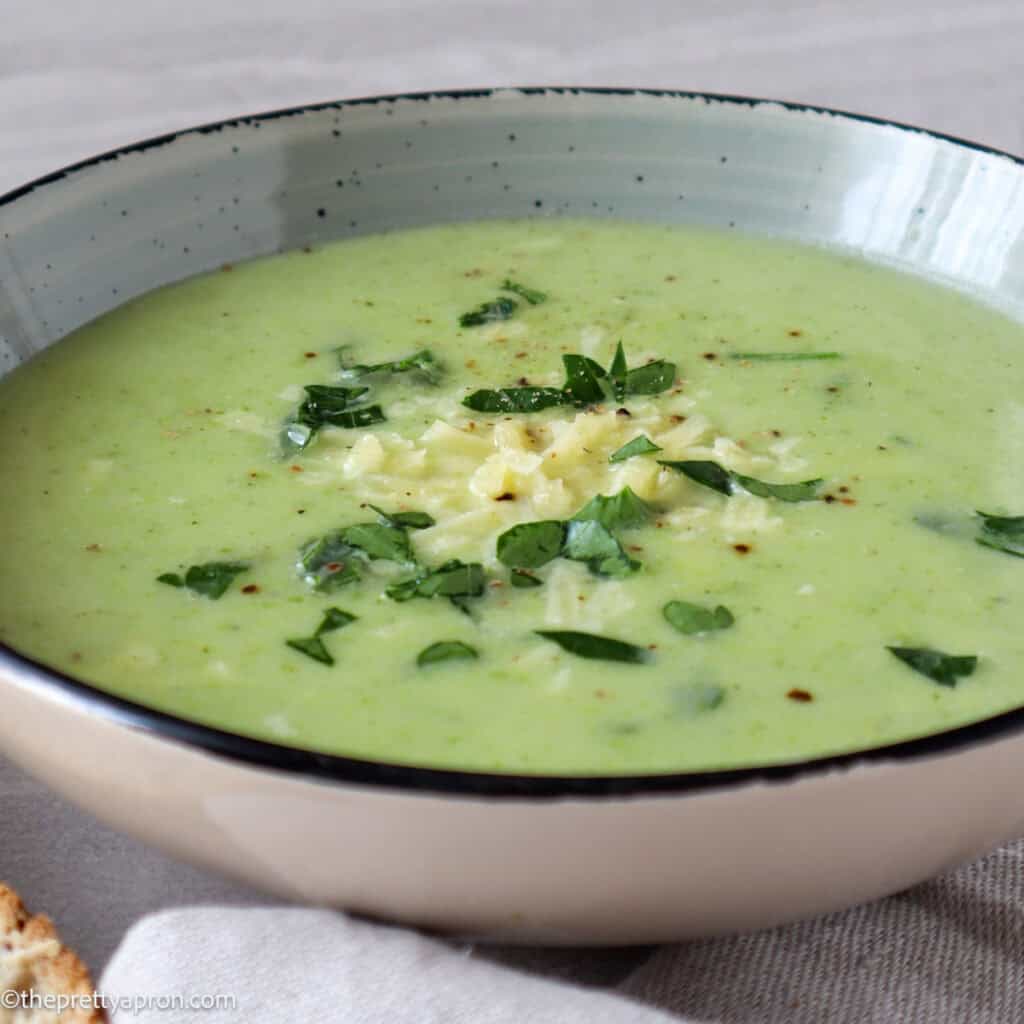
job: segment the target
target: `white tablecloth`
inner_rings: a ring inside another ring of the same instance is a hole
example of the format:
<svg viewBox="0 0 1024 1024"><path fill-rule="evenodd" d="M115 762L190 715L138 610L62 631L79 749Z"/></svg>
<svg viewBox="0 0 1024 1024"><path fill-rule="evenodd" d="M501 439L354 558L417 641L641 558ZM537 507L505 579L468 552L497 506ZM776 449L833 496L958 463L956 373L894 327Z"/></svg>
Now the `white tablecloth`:
<svg viewBox="0 0 1024 1024"><path fill-rule="evenodd" d="M860 1L669 0L618 2L503 0L178 0L173 4L120 0L2 1L0 9L0 192L69 162L138 138L245 112L355 95L465 86L536 84L630 85L742 93L835 106L905 120L1020 153L1024 148L1024 5L1017 0ZM773 1022L1015 1021L1024 1019L1024 845L1016 844L950 877L875 906L756 936L662 948L603 951L479 950L473 954L548 975L609 988L698 1019L734 1024ZM261 896L173 861L90 820L0 759L0 875L58 920L66 937L98 973L130 923L151 909L201 902L252 903Z"/></svg>

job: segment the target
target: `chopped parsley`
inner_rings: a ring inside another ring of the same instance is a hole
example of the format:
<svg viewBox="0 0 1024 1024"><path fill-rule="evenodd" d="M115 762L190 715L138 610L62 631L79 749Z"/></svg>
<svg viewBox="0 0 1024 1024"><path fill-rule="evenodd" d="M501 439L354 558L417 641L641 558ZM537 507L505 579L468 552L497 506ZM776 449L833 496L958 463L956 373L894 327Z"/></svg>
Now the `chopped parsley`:
<svg viewBox="0 0 1024 1024"><path fill-rule="evenodd" d="M668 603L662 609L663 615L667 622L680 633L691 635L724 629L734 625L735 618L726 606L718 605L712 609L688 602L676 600Z"/></svg>
<svg viewBox="0 0 1024 1024"><path fill-rule="evenodd" d="M887 646L888 651L915 671L943 686L955 687L960 678L971 676L977 667L978 657L971 655L952 655L930 648L915 648Z"/></svg>
<svg viewBox="0 0 1024 1024"><path fill-rule="evenodd" d="M641 647L616 639L599 635L576 631L536 630L536 634L555 643L569 653L587 659L616 661L625 663L642 664L649 660L648 651Z"/></svg>
<svg viewBox="0 0 1024 1024"><path fill-rule="evenodd" d="M183 577L176 573L164 573L157 577L157 581L175 587L188 589L198 595L214 600L219 599L230 587L236 576L248 571L250 567L248 562L234 561L223 562L215 561L196 565L190 566Z"/></svg>

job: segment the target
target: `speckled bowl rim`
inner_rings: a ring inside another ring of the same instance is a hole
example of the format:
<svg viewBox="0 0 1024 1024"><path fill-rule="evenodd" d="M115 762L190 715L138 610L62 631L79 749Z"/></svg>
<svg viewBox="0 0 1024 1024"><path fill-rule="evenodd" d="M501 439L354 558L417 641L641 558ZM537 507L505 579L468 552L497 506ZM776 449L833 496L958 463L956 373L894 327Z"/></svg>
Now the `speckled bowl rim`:
<svg viewBox="0 0 1024 1024"><path fill-rule="evenodd" d="M606 798L702 793L752 784L785 783L866 765L941 756L1024 732L1024 706L971 723L906 741L815 758L725 770L631 775L528 775L443 769L346 757L252 738L164 712L110 693L21 654L0 641L0 668L70 706L137 730L243 764L337 783L475 798L558 799L573 798ZM179 138L313 112L414 101L485 99L498 94L643 96L697 100L755 108L764 105L898 129L1003 158L1024 167L1024 158L961 138L878 117L807 104L743 96L692 91L604 87L514 86L383 95L309 104L221 120L139 141L63 167L0 196L0 208L82 169L172 143Z"/></svg>

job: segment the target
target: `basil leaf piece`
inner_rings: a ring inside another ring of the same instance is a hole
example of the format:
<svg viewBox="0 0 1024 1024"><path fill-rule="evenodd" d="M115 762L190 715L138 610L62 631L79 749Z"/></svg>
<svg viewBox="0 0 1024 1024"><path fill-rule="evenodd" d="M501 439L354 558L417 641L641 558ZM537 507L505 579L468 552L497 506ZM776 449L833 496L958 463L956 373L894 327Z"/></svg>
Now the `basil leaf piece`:
<svg viewBox="0 0 1024 1024"><path fill-rule="evenodd" d="M630 558L626 553L621 544L601 522L596 520L573 520L566 524L565 542L561 554L565 558L586 563L589 569L598 576L625 577L640 568L640 563Z"/></svg>
<svg viewBox="0 0 1024 1024"><path fill-rule="evenodd" d="M976 669L978 660L977 656L954 656L931 648L912 648L887 646L887 650L914 670L941 685L955 688L960 677L970 676Z"/></svg>
<svg viewBox="0 0 1024 1024"><path fill-rule="evenodd" d="M562 358L566 374L566 379L563 390L575 404L581 406L603 402L607 396L601 381L607 376L604 370L598 363L588 357L576 354L564 354Z"/></svg>
<svg viewBox="0 0 1024 1024"><path fill-rule="evenodd" d="M625 384L625 395L650 395L657 394L669 389L674 384L676 373L676 365L664 360L657 360L643 366L632 369L626 373Z"/></svg>
<svg viewBox="0 0 1024 1024"><path fill-rule="evenodd" d="M816 500L818 490L823 482L821 478L790 484L774 484L728 470L714 462L701 460L685 461L658 460L659 464L677 470L696 482L728 496L734 493L737 485L757 496L793 503Z"/></svg>
<svg viewBox="0 0 1024 1024"><path fill-rule="evenodd" d="M359 564L360 557L356 550L342 539L340 530L336 530L309 541L301 547L296 568L307 584L322 592L330 592L362 578L362 571Z"/></svg>
<svg viewBox="0 0 1024 1024"><path fill-rule="evenodd" d="M510 571L510 583L514 588L525 589L538 587L543 585L543 581L539 578L530 573L520 569L515 568Z"/></svg>
<svg viewBox="0 0 1024 1024"><path fill-rule="evenodd" d="M462 404L476 412L499 413L529 413L563 405L570 404L570 399L562 390L551 387L520 387L491 390L478 390L463 399Z"/></svg>
<svg viewBox="0 0 1024 1024"><path fill-rule="evenodd" d="M479 655L478 651L471 646L460 641L439 641L423 649L417 656L417 664L420 668L436 663L453 660L478 659Z"/></svg>
<svg viewBox="0 0 1024 1024"><path fill-rule="evenodd" d="M461 327L472 327L479 326L492 322L508 320L514 315L519 305L516 301L506 297L500 297L490 302L485 302L475 309L461 315L458 320Z"/></svg>
<svg viewBox="0 0 1024 1024"><path fill-rule="evenodd" d="M366 503L368 507L375 511L383 524L401 528L418 529L424 529L434 526L436 521L428 513L416 511L387 513L371 503Z"/></svg>
<svg viewBox="0 0 1024 1024"><path fill-rule="evenodd" d="M732 493L732 476L728 471L713 461L700 460L682 461L658 460L659 464L678 471L700 484L728 496Z"/></svg>
<svg viewBox="0 0 1024 1024"><path fill-rule="evenodd" d="M978 544L1018 557L1024 557L1024 516L1003 517L977 511L976 513L982 520L979 534L975 539Z"/></svg>
<svg viewBox="0 0 1024 1024"><path fill-rule="evenodd" d="M370 560L387 560L407 564L416 562L409 538L404 528L378 523L362 523L344 527L337 531L337 537L342 543L360 551Z"/></svg>
<svg viewBox="0 0 1024 1024"><path fill-rule="evenodd" d="M595 496L572 517L572 521L596 520L610 531L639 526L646 522L652 514L650 507L627 486L615 494L610 496L600 495Z"/></svg>
<svg viewBox="0 0 1024 1024"><path fill-rule="evenodd" d="M298 421L314 426L333 422L332 418L347 410L370 390L366 387L350 387L318 385L309 385L304 387L307 396L299 408Z"/></svg>
<svg viewBox="0 0 1024 1024"><path fill-rule="evenodd" d="M374 404L336 414L328 421L330 425L348 429L357 429L372 425L387 420L380 405Z"/></svg>
<svg viewBox="0 0 1024 1024"><path fill-rule="evenodd" d="M651 441L646 435L640 434L613 453L609 458L610 463L622 462L632 457L663 450Z"/></svg>
<svg viewBox="0 0 1024 1024"><path fill-rule="evenodd" d="M389 585L385 592L390 599L401 602L420 597L429 599L438 596L453 598L480 597L485 592L485 575L481 563L464 563L454 558L435 570L424 569L411 578Z"/></svg>
<svg viewBox="0 0 1024 1024"><path fill-rule="evenodd" d="M547 293L521 285L506 278L501 286L502 290L511 292L518 295L531 305L537 305L546 301L548 297Z"/></svg>
<svg viewBox="0 0 1024 1024"><path fill-rule="evenodd" d="M595 634L573 631L535 630L536 634L557 644L564 650L582 658L640 664L649 660L648 650L620 640Z"/></svg>
<svg viewBox="0 0 1024 1024"><path fill-rule="evenodd" d="M357 616L336 607L330 607L325 612L323 618L313 637L319 637L326 633L335 631L357 620Z"/></svg>
<svg viewBox="0 0 1024 1024"><path fill-rule="evenodd" d="M615 400L621 402L625 398L626 390L626 383L628 371L626 357L621 339L617 345L613 359L608 371L608 378L612 388Z"/></svg>
<svg viewBox="0 0 1024 1024"><path fill-rule="evenodd" d="M734 360L770 362L786 362L834 360L843 358L841 353L837 352L759 352L729 353L726 358Z"/></svg>
<svg viewBox="0 0 1024 1024"><path fill-rule="evenodd" d="M183 577L173 573L162 574L157 581L177 587L184 587L199 595L216 601L228 590L236 576L245 572L250 568L249 563L238 561L229 562L212 562L190 566Z"/></svg>
<svg viewBox="0 0 1024 1024"><path fill-rule="evenodd" d="M401 359L373 364L342 364L341 375L343 379L359 379L366 376L382 373L395 374L417 371L429 384L437 384L443 376L443 368L430 349L424 349Z"/></svg>
<svg viewBox="0 0 1024 1024"><path fill-rule="evenodd" d="M290 638L285 641L286 645L316 661L329 666L334 665L335 661L319 636L300 638Z"/></svg>
<svg viewBox="0 0 1024 1024"><path fill-rule="evenodd" d="M688 602L678 600L667 603L662 609L663 615L670 625L682 634L691 635L723 629L732 626L735 620L733 615L725 606L719 605L712 609Z"/></svg>
<svg viewBox="0 0 1024 1024"><path fill-rule="evenodd" d="M792 484L776 484L764 482L736 472L732 473L733 480L750 493L760 497L771 498L790 503L796 503L816 500L818 490L823 482L821 478L814 479Z"/></svg>
<svg viewBox="0 0 1024 1024"><path fill-rule="evenodd" d="M560 554L565 534L564 524L556 520L546 520L519 524L502 533L497 540L497 558L506 566L521 568L538 568L548 563Z"/></svg>

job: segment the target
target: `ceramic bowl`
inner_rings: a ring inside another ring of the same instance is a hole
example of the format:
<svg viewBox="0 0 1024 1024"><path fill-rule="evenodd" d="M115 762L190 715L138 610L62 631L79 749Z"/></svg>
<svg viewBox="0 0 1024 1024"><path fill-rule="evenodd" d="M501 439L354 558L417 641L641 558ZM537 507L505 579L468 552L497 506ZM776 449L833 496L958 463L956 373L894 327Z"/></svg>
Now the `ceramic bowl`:
<svg viewBox="0 0 1024 1024"><path fill-rule="evenodd" d="M248 739L119 699L4 650L0 651L0 740L5 753L93 814L170 852L282 895L473 936L548 943L626 943L668 940L772 925L890 894L1024 833L1024 709L928 738L851 755L763 769L623 778L522 777L427 770L349 759ZM471 218L578 215L706 225L836 247L946 282L1024 316L1024 166L1008 156L909 128L817 109L737 98L619 91L540 89L378 98L248 117L148 141L58 172L0 199L0 370L4 373L78 326L142 292L229 262L355 234Z"/></svg>

